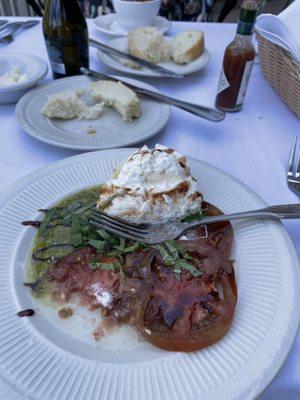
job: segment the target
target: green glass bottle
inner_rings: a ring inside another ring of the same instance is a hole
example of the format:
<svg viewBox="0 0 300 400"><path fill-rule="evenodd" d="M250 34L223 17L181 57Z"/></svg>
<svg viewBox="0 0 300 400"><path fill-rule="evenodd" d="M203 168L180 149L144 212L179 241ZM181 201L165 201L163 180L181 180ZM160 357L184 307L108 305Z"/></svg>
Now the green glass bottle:
<svg viewBox="0 0 300 400"><path fill-rule="evenodd" d="M89 56L88 27L84 15L77 0L47 0L45 8L45 13L43 19L43 31L54 79L77 75L80 74L80 67L89 67Z"/></svg>

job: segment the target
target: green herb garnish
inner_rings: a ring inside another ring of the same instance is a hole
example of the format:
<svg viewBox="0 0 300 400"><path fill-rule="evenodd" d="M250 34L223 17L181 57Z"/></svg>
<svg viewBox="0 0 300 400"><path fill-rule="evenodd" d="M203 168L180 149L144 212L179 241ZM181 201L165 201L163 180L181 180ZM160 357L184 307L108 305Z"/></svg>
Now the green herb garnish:
<svg viewBox="0 0 300 400"><path fill-rule="evenodd" d="M39 232L40 236L41 236L46 232L47 228L50 223L54 218L57 211L57 208L55 207L53 208L52 208L47 211L45 216L39 227Z"/></svg>
<svg viewBox="0 0 300 400"><path fill-rule="evenodd" d="M193 257L177 242L174 240L166 241L164 244L160 244L152 246L159 251L163 261L166 266L173 267L173 271L176 278L180 277L180 275L182 268L187 270L195 277L202 275L202 272L195 267L194 265L187 261L188 260L192 261Z"/></svg>
<svg viewBox="0 0 300 400"><path fill-rule="evenodd" d="M92 238L88 240L88 244L100 251L103 252L107 251L109 248L109 247L108 243L102 240L92 239Z"/></svg>
<svg viewBox="0 0 300 400"><path fill-rule="evenodd" d="M93 270L97 269L108 270L120 270L122 266L121 265L119 262L109 263L104 263L96 261L90 261L89 264L89 268Z"/></svg>
<svg viewBox="0 0 300 400"><path fill-rule="evenodd" d="M181 219L181 222L191 222L201 220L202 216L203 218L203 213L201 208L199 208L194 211L194 212L189 215L188 215Z"/></svg>
<svg viewBox="0 0 300 400"><path fill-rule="evenodd" d="M198 269L193 265L182 259L178 259L180 260L176 260L174 265L174 269L178 270L185 269L189 271L193 277L197 277L204 274L203 273L203 272Z"/></svg>
<svg viewBox="0 0 300 400"><path fill-rule="evenodd" d="M97 233L101 238L107 242L109 243L107 244L113 245L118 243L118 239L117 239L112 235L106 231L102 229L97 229Z"/></svg>
<svg viewBox="0 0 300 400"><path fill-rule="evenodd" d="M43 256L46 260L34 260L35 276L37 278L58 259L70 253L75 249L79 249L87 246L91 246L96 249L98 254L114 257L114 262L110 262L102 263L98 261L93 261L89 264L91 269L115 270L119 272L121 282L125 282L125 277L123 269L126 261L127 254L133 253L141 249L147 249L154 248L158 251L165 266L171 268L176 279L180 279L182 270L187 270L195 277L199 276L203 273L196 268L194 258L180 243L175 240L171 240L164 243L153 246L141 243L131 241L120 238L108 232L104 229L98 229L89 223L89 218L99 196L99 188L94 188L77 193L62 201L59 205L48 210L45 214L44 220L40 223L38 241L35 247L35 252L48 246L63 246L60 251L51 249ZM203 214L200 208L195 210L192 214L187 216L182 219L183 223L201 219ZM115 196L111 196L107 201L107 205L112 201ZM59 255L56 259L52 255Z"/></svg>

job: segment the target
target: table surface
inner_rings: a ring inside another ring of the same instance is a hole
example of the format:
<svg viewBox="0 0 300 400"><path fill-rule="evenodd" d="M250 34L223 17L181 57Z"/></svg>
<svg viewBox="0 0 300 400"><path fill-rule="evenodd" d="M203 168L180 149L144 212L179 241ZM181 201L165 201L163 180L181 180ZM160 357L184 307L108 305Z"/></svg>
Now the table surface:
<svg viewBox="0 0 300 400"><path fill-rule="evenodd" d="M177 109L173 108L168 125L161 133L146 143L150 146L159 143L173 147L188 156L203 160L220 168L238 178L255 191L269 204L298 203L299 197L288 189L285 179L285 170L287 165L290 147L295 136L300 137L300 122L297 118L280 99L262 75L257 62L253 69L243 110L238 113L228 114L222 123L210 123ZM224 49L235 34L236 24L194 23L173 23L173 24L170 35L195 27L202 29L205 33L206 48L211 52L211 61L202 71L181 80L159 79L143 79L147 82L167 94L189 101L213 107ZM54 161L77 154L78 152L49 146L32 138L19 128L14 117L15 105L0 106L1 131L0 136L0 190L27 174ZM295 400L300 398L300 365L296 350L300 348L300 333L297 338L284 366L272 383L261 396L261 400ZM40 24L19 35L14 42L0 52L21 51L39 56L48 62ZM287 221L285 225L296 247L298 255L300 254L300 236L299 221ZM95 48L90 50L91 67L106 73L113 73L97 60ZM90 37L106 40L109 38L101 34L90 21ZM52 79L50 71L46 80Z"/></svg>

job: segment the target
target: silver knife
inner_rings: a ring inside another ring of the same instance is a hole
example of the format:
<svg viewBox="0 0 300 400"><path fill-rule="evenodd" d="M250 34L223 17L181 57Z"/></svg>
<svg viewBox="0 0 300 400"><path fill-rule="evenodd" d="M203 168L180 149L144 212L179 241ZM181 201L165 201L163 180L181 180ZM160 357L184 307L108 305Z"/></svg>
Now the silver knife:
<svg viewBox="0 0 300 400"><path fill-rule="evenodd" d="M104 52L110 53L116 55L121 58L130 60L143 67L149 68L150 69L162 75L169 77L176 78L183 78L184 76L180 74L174 72L168 69L142 59L127 53L125 53L119 50L97 41L93 39L89 39L89 42L90 46L94 47Z"/></svg>
<svg viewBox="0 0 300 400"><path fill-rule="evenodd" d="M136 92L146 97L157 100L157 101L175 106L186 111L203 118L211 121L218 122L222 121L226 115L223 111L219 111L219 110L182 101L144 88L139 87L130 83L130 84L124 80L115 78L86 68L80 68L81 72L85 75L90 77L95 80L111 80L115 82L121 82Z"/></svg>

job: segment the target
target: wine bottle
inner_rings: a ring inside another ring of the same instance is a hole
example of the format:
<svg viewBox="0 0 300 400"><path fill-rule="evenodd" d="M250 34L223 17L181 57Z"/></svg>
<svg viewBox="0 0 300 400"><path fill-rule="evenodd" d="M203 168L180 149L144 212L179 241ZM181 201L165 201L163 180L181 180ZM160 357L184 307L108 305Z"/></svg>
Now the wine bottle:
<svg viewBox="0 0 300 400"><path fill-rule="evenodd" d="M218 109L228 112L233 112L241 110L244 100L251 71L255 57L255 50L252 41L252 37L258 6L258 0L243 0L237 28L237 33L233 41L227 47L225 51L217 92L216 102L215 104Z"/></svg>
<svg viewBox="0 0 300 400"><path fill-rule="evenodd" d="M77 0L47 0L45 8L45 13L43 19L43 31L54 79L77 75L80 74L80 67L89 67L89 56L88 29L86 21L80 6Z"/></svg>

